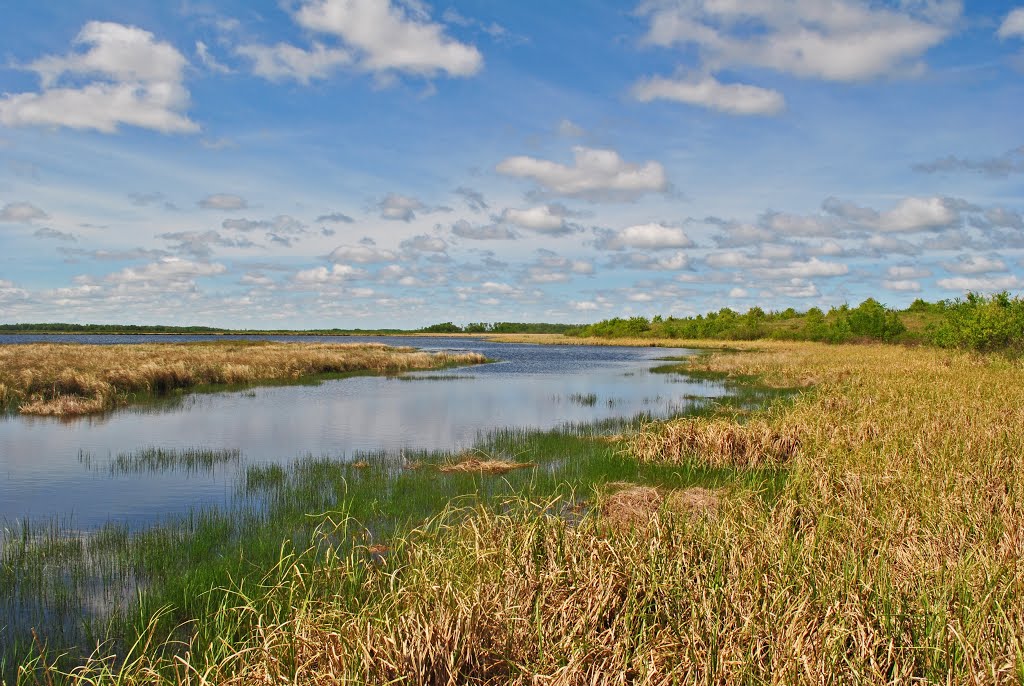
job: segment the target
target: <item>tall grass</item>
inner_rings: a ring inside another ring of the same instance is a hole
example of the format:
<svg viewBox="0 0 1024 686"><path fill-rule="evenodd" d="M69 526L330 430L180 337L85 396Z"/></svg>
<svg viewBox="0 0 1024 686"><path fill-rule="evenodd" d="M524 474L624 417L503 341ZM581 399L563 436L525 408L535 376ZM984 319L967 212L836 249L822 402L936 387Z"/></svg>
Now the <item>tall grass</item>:
<svg viewBox="0 0 1024 686"><path fill-rule="evenodd" d="M0 346L0 405L13 406L23 414L66 416L99 412L135 399L209 385L296 381L320 376L359 372L390 373L485 362L484 356L474 353L423 352L408 348L393 348L377 344L304 344L233 341L229 342L120 345L26 344Z"/></svg>

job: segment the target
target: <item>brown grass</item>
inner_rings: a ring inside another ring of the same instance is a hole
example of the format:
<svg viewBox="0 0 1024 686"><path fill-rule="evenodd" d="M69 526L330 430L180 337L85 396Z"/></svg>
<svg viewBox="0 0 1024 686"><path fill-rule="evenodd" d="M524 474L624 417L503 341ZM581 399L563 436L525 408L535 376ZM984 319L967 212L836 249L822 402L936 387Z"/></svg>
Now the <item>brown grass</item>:
<svg viewBox="0 0 1024 686"><path fill-rule="evenodd" d="M440 465L437 469L443 473L472 473L495 474L504 474L516 470L536 466L535 463L510 461L490 458L482 459L471 457L457 462Z"/></svg>
<svg viewBox="0 0 1024 686"><path fill-rule="evenodd" d="M728 420L682 419L654 425L630 436L625 450L642 462L694 463L714 467L740 467L749 468L772 467L784 465L796 457L801 443L797 430L789 427L780 427L763 420L754 420L743 424Z"/></svg>
<svg viewBox="0 0 1024 686"><path fill-rule="evenodd" d="M0 402L27 414L63 416L99 412L138 398L209 385L299 381L319 375L361 372L390 373L482 362L486 359L477 353L429 353L375 344L326 344L235 342L114 345L36 344L0 346Z"/></svg>

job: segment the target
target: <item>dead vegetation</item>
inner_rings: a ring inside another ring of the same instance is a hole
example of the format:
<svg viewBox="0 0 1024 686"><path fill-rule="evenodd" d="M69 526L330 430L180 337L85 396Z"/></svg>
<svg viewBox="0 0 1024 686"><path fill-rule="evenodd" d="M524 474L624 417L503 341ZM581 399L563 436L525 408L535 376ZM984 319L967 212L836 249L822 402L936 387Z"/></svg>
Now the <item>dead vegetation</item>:
<svg viewBox="0 0 1024 686"><path fill-rule="evenodd" d="M440 465L437 469L442 473L471 473L494 474L505 474L515 470L537 466L533 463L511 461L494 458L468 457L459 461Z"/></svg>
<svg viewBox="0 0 1024 686"><path fill-rule="evenodd" d="M377 344L318 344L233 341L229 342L110 345L66 344L21 344L0 346L0 405L14 407L23 414L70 416L99 412L142 398L209 385L293 382L322 375L363 372L395 374L410 370L433 369L460 364L472 364L487 361L477 353L427 353L408 348L393 348Z"/></svg>
<svg viewBox="0 0 1024 686"><path fill-rule="evenodd" d="M798 432L793 428L774 425L759 419L744 423L723 419L688 418L654 425L629 437L626 444L627 452L643 462L695 463L715 467L731 467L754 468L781 466L795 459L801 443Z"/></svg>

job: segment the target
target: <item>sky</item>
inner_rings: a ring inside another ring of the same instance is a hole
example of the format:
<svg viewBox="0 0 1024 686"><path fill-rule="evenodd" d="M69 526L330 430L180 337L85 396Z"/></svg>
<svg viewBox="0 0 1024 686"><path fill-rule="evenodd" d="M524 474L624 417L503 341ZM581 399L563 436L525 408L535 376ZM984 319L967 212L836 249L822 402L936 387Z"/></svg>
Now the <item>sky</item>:
<svg viewBox="0 0 1024 686"><path fill-rule="evenodd" d="M280 328L416 327L438 322L520 321L587 322L618 316L685 316L723 308L804 309L877 299L892 306L1024 287L1024 4L946 0L584 0L495 2L484 0L141 0L7 3L0 22L0 322L96 322Z"/></svg>

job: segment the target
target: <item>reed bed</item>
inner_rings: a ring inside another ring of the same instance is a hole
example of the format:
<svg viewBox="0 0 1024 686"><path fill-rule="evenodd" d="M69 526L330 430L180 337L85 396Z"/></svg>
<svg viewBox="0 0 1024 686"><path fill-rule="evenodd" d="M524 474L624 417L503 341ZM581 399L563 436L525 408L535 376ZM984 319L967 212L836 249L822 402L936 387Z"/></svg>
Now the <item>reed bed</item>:
<svg viewBox="0 0 1024 686"><path fill-rule="evenodd" d="M391 374L486 362L478 353L431 353L376 344L307 344L234 341L230 342L117 345L37 344L0 346L0 403L27 415L70 416L100 412L137 399L211 385L295 382L322 376L364 372Z"/></svg>

